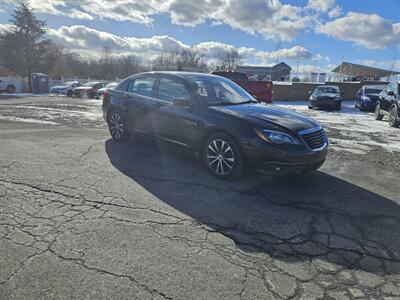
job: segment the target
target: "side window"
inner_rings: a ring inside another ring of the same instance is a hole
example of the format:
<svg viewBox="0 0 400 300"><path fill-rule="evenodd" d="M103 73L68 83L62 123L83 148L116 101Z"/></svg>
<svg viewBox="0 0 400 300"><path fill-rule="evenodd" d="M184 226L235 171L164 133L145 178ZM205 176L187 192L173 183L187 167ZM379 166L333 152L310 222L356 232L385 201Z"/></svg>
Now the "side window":
<svg viewBox="0 0 400 300"><path fill-rule="evenodd" d="M158 90L157 98L162 100L171 102L175 98L187 98L189 94L187 90L183 84L174 80L169 79L165 78L161 78L159 83Z"/></svg>
<svg viewBox="0 0 400 300"><path fill-rule="evenodd" d="M133 81L130 85L128 89L129 92L139 95L150 97L152 96L152 94L154 83L156 79L152 77L144 77L142 78L138 78Z"/></svg>

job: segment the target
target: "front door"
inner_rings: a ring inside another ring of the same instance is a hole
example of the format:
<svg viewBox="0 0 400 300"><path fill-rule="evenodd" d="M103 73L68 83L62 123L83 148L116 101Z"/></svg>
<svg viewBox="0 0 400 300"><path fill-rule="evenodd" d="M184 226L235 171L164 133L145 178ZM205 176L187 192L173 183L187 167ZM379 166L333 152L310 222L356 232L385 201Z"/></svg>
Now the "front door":
<svg viewBox="0 0 400 300"><path fill-rule="evenodd" d="M175 106L172 101L176 98L190 100L190 94L184 83L174 78L161 77L159 81L156 96L159 102L158 107L153 113L157 122L154 123L155 127L155 134L161 139L171 144L188 148L190 147L189 140L185 133L186 133L185 126L195 126L186 120L194 115L194 108Z"/></svg>

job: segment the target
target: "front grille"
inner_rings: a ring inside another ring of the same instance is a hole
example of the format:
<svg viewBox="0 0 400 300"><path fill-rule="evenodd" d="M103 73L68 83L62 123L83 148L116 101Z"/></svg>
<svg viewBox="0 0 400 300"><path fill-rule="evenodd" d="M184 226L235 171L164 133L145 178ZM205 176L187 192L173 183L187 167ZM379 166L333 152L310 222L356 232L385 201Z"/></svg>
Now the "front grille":
<svg viewBox="0 0 400 300"><path fill-rule="evenodd" d="M309 133L300 134L300 135L307 145L307 146L313 150L323 147L327 140L326 135L323 129L319 129L319 130Z"/></svg>
<svg viewBox="0 0 400 300"><path fill-rule="evenodd" d="M334 98L330 97L318 97L317 100L322 101L326 101L326 102L334 100Z"/></svg>

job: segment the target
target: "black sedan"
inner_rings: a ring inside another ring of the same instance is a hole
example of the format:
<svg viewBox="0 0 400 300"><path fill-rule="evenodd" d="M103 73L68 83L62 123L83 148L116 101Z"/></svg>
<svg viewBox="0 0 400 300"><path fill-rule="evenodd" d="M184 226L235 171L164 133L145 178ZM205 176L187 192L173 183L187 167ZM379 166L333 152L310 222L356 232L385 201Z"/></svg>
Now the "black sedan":
<svg viewBox="0 0 400 300"><path fill-rule="evenodd" d="M125 141L132 135L142 136L170 146L178 150L192 153L201 160L211 173L219 178L228 179L239 177L247 166L268 174L300 174L318 169L324 162L327 154L328 140L323 129L316 121L299 113L272 105L260 104L248 93L230 80L217 76L205 74L181 72L153 72L138 74L124 79L116 88L105 93L103 100L103 113L113 139L120 142Z"/></svg>
<svg viewBox="0 0 400 300"><path fill-rule="evenodd" d="M309 109L318 108L326 109L341 110L341 103L342 101L341 96L342 94L338 86L321 85L315 88L313 92L310 92L311 95L309 99Z"/></svg>

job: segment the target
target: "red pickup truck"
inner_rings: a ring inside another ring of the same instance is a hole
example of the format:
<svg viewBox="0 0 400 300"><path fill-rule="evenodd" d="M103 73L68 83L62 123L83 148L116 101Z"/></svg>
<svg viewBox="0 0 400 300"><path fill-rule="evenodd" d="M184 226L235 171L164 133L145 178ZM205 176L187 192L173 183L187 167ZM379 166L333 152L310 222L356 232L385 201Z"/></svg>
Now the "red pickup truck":
<svg viewBox="0 0 400 300"><path fill-rule="evenodd" d="M213 71L212 74L220 76L227 78L231 80L240 86L257 99L258 101L268 103L272 103L273 89L273 83L270 81L254 81L250 80L246 72L226 71Z"/></svg>

